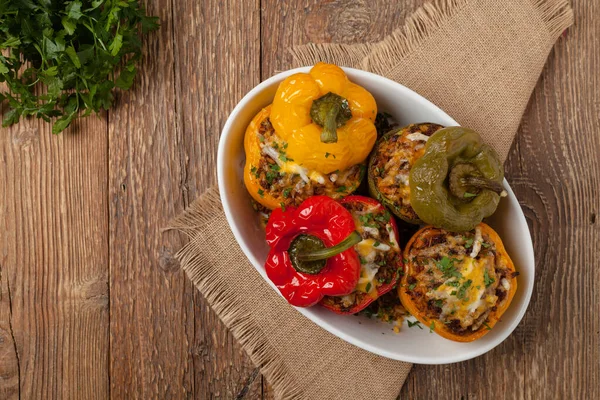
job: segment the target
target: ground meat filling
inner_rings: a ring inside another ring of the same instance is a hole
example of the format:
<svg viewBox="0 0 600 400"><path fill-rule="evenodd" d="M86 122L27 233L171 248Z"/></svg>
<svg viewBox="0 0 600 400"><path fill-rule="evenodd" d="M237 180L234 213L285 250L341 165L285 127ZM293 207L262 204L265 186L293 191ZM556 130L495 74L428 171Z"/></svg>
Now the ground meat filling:
<svg viewBox="0 0 600 400"><path fill-rule="evenodd" d="M490 313L503 306L507 298L513 273L508 267L505 259L499 255L494 244L487 235L481 233L479 228L467 233L459 234L433 228L423 232L410 249L408 260L411 275L407 277L408 292L418 309L422 311L425 318L438 320L445 323L448 329L459 335L465 335L482 328L487 329L487 320Z"/></svg>
<svg viewBox="0 0 600 400"><path fill-rule="evenodd" d="M375 154L369 166L371 175L377 189L385 199L393 203L400 216L408 220L417 220L418 218L410 203L409 173L415 161L423 155L428 137L443 127L437 124L423 123L410 125L394 134L387 136L378 143Z"/></svg>
<svg viewBox="0 0 600 400"><path fill-rule="evenodd" d="M343 171L338 171L328 174L320 174L316 172L312 172L295 163L293 159L288 158L286 153L287 143L277 136L268 116L260 125L257 134L261 149L261 157L258 165L251 165L250 172L258 179L262 192L267 193L280 200L280 206L297 206L310 196L317 195L327 195L336 199L348 195L358 187L364 175L366 167L362 164L353 166Z"/></svg>
<svg viewBox="0 0 600 400"><path fill-rule="evenodd" d="M391 223L391 214L384 208L357 202L343 204L353 215L357 228L363 239L355 248L359 255L361 263L361 275L355 291L351 295L337 297L327 296L322 301L343 312L348 312L358 305L362 304L369 299L375 299L379 296L378 291L381 286L393 284L399 277L399 272L401 265L401 253Z"/></svg>
<svg viewBox="0 0 600 400"><path fill-rule="evenodd" d="M395 322L397 326L401 325L403 319L408 313L402 304L396 290L392 290L379 297L376 301L370 304L363 312L363 314L376 318L385 322Z"/></svg>

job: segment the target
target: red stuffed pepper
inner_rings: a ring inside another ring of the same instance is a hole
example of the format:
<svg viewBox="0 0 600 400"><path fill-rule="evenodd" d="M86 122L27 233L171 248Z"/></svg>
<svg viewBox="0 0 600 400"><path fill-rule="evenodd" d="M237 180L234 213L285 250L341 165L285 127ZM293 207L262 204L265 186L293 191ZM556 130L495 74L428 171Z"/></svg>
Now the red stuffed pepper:
<svg viewBox="0 0 600 400"><path fill-rule="evenodd" d="M361 265L360 277L354 290L350 294L342 296L325 296L321 302L323 306L339 314L353 314L362 310L379 297L388 292L396 285L402 270L402 257L399 245L399 238L396 223L384 206L374 199L362 196L349 196L339 202L352 214L356 227L362 238L354 247L358 254Z"/></svg>
<svg viewBox="0 0 600 400"><path fill-rule="evenodd" d="M318 303L325 296L342 296L353 292L358 281L361 267L358 254L352 247L363 239L357 231L352 214L338 202L326 196L313 196L304 201L299 207L289 207L285 210L275 209L270 216L266 229L266 239L271 249L265 265L267 275L290 304L300 307L308 307Z"/></svg>

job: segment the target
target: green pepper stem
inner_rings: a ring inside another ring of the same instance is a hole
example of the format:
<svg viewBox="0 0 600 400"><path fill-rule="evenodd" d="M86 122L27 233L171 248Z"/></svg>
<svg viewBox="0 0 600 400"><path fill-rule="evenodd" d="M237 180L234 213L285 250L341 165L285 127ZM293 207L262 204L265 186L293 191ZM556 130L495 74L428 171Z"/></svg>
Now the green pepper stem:
<svg viewBox="0 0 600 400"><path fill-rule="evenodd" d="M501 183L483 177L473 176L463 177L463 179L466 185L472 186L481 189L485 189L490 190L500 195L501 195L504 189Z"/></svg>
<svg viewBox="0 0 600 400"><path fill-rule="evenodd" d="M320 138L323 143L337 143L337 119L340 109L339 107L331 107L327 112L325 117L323 129Z"/></svg>
<svg viewBox="0 0 600 400"><path fill-rule="evenodd" d="M334 93L330 92L312 101L310 116L314 123L323 128L319 139L324 143L336 143L338 139L337 136L337 129L344 125L347 121L351 119L352 115L347 99Z"/></svg>
<svg viewBox="0 0 600 400"><path fill-rule="evenodd" d="M362 241L362 237L357 231L353 231L349 236L336 245L331 247L313 251L311 252L299 254L297 256L298 261L302 261L306 262L311 261L315 261L327 259L336 255L350 248L361 241Z"/></svg>

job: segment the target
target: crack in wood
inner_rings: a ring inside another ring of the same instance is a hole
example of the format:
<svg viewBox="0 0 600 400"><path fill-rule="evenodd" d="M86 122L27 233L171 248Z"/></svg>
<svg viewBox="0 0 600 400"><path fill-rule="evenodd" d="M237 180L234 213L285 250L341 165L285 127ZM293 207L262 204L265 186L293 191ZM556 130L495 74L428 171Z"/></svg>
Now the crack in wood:
<svg viewBox="0 0 600 400"><path fill-rule="evenodd" d="M12 305L12 296L10 287L10 283L8 279L6 279L7 285L7 290L9 310L9 318L8 320L9 330L13 344L16 359L17 367L17 372L18 394L18 398L21 399L21 378L20 357L14 333L12 321L13 314ZM3 278L2 270L2 266L0 264L0 284ZM1 290L0 293L1 296Z"/></svg>
<svg viewBox="0 0 600 400"><path fill-rule="evenodd" d="M255 368L247 379L243 387L234 399L239 400L243 399L248 392L251 384L252 384L258 375L259 373L259 367Z"/></svg>

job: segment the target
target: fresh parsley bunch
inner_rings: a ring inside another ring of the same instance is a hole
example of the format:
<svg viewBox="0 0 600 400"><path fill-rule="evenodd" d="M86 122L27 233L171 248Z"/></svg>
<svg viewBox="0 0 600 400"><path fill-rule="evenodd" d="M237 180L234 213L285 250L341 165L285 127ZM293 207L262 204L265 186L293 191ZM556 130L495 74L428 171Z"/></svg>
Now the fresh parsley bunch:
<svg viewBox="0 0 600 400"><path fill-rule="evenodd" d="M18 122L21 116L35 116L48 122L57 117L52 128L53 133L60 133L79 115L84 116L110 108L113 102L113 87L129 90L136 74L136 64L141 55L141 35L158 27L158 17L147 17L143 6L136 0L76 0L72 1L56 0L0 0L0 82L6 82L9 91L0 93L0 102L7 101L10 109L4 115L2 126L6 127Z"/></svg>

